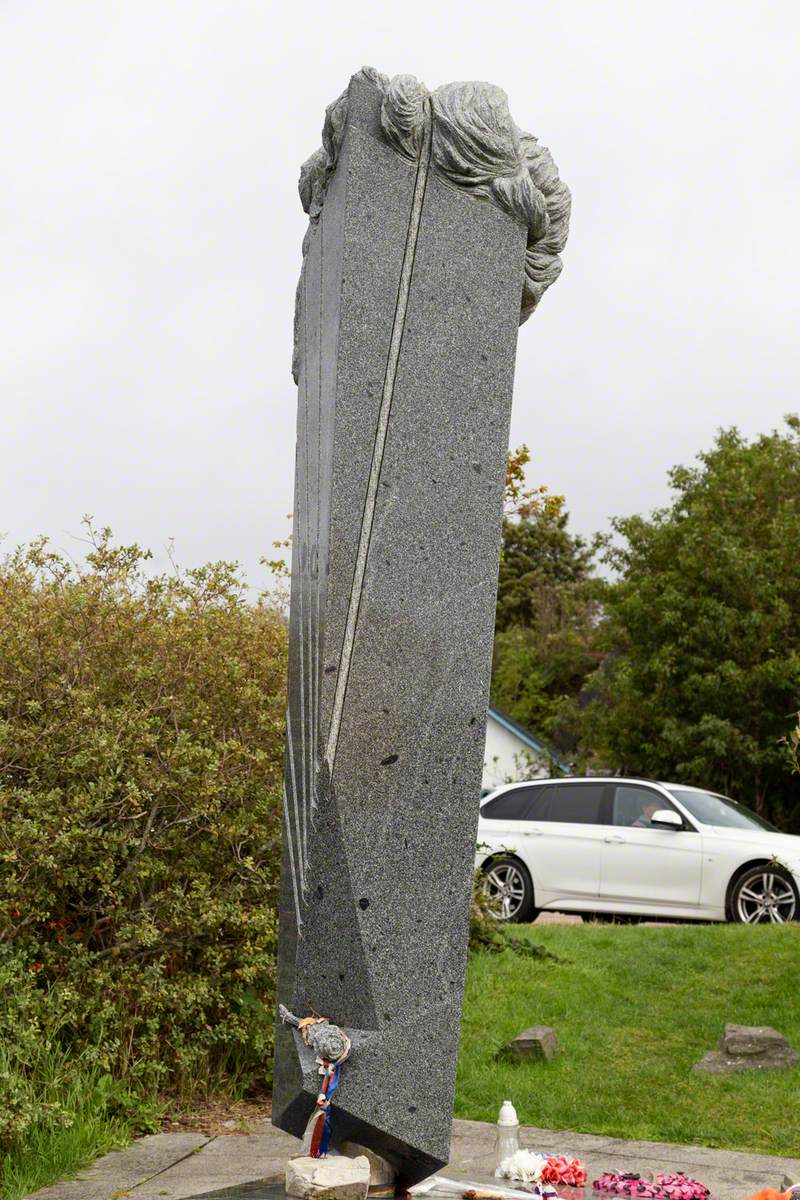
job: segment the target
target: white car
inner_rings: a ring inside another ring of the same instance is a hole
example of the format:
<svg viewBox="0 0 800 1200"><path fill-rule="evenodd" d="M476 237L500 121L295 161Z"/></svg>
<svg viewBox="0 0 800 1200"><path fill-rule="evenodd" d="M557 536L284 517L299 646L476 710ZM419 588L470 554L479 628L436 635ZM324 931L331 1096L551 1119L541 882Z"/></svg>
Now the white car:
<svg viewBox="0 0 800 1200"><path fill-rule="evenodd" d="M530 921L542 910L598 915L683 918L692 920L784 923L800 916L800 837L784 834L737 802L698 788L635 779L591 777L536 781L507 785L492 792L481 802L476 865L485 873L488 891L498 915L507 920Z"/></svg>

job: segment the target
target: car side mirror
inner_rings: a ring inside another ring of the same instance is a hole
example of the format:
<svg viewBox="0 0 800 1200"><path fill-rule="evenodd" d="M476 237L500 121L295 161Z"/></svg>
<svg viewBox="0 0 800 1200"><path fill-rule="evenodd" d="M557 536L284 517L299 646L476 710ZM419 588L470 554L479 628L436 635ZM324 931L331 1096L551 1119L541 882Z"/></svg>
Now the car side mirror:
<svg viewBox="0 0 800 1200"><path fill-rule="evenodd" d="M676 830L683 829L684 825L683 821L677 812L665 809L656 811L652 816L650 822L652 826L662 828Z"/></svg>

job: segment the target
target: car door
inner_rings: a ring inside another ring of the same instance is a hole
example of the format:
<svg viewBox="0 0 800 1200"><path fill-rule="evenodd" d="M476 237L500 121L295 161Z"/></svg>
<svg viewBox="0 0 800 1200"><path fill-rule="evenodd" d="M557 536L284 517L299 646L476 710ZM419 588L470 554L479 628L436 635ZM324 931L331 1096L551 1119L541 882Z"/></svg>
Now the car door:
<svg viewBox="0 0 800 1200"><path fill-rule="evenodd" d="M524 826L528 850L526 858L531 864L537 907L562 900L578 902L599 897L603 837L609 831L605 821L607 815L609 788L607 784L589 781L566 781L554 783L538 789Z"/></svg>
<svg viewBox="0 0 800 1200"><path fill-rule="evenodd" d="M526 858L530 840L526 838L527 820L538 785L529 785L509 787L486 801L481 807L478 834L477 862L478 867L486 860L487 854L510 853L522 859L531 872L531 865Z"/></svg>
<svg viewBox="0 0 800 1200"><path fill-rule="evenodd" d="M493 852L502 849L515 852L526 829L526 820L530 813L538 786L528 784L509 787L487 800L481 807L478 839L479 845L487 845Z"/></svg>
<svg viewBox="0 0 800 1200"><path fill-rule="evenodd" d="M646 912L649 907L690 908L699 905L702 876L702 837L681 815L683 826L679 829L650 826L650 815L660 809L677 810L663 793L644 784L622 783L614 785L611 807L611 824L604 832L600 894L601 899L610 903L615 901L640 905Z"/></svg>

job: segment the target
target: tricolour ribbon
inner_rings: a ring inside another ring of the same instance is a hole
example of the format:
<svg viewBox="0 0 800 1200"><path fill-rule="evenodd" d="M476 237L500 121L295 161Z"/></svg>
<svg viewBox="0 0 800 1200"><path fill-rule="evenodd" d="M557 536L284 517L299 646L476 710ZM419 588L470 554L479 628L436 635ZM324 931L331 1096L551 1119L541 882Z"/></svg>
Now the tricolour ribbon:
<svg viewBox="0 0 800 1200"><path fill-rule="evenodd" d="M334 1064L327 1060L320 1060L320 1072L323 1077L315 1108L309 1120L303 1141L303 1146L311 1157L318 1158L327 1154L331 1138L331 1115L330 1111L331 1101L339 1085L340 1063Z"/></svg>

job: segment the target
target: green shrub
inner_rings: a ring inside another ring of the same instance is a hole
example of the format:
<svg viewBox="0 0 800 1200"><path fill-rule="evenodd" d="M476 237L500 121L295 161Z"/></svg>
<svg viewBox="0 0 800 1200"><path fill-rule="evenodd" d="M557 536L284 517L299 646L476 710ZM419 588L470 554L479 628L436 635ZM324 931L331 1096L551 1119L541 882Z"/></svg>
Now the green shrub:
<svg viewBox="0 0 800 1200"><path fill-rule="evenodd" d="M481 869L477 869L474 874L470 905L470 917L468 947L470 954L485 953L500 953L505 950L510 950L519 955L530 958L555 958L542 946L533 943L524 936L519 937L520 929L511 927L497 917L489 892L485 875Z"/></svg>
<svg viewBox="0 0 800 1200"><path fill-rule="evenodd" d="M20 957L10 955L7 947L0 947L0 1074L0 1150L5 1152L22 1140L33 1126L43 1122L60 1123L66 1118L60 1105L46 1099L36 1069L42 1045L51 1031L47 1001L39 992L31 975Z"/></svg>
<svg viewBox="0 0 800 1200"><path fill-rule="evenodd" d="M86 1068L127 1081L133 1088L189 1088L221 1078L246 1086L266 1077L272 1044L286 635L282 612L265 598L252 602L233 565L224 563L147 578L145 550L113 546L109 531L89 527L90 548L85 565L76 566L40 541L0 563L0 946L13 948L22 1010L0 1027L0 1041L33 1037L45 1011L55 1038ZM12 1073L0 1084L17 1127L49 1116L35 1107L42 1102ZM19 988L20 968L32 987Z"/></svg>

